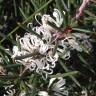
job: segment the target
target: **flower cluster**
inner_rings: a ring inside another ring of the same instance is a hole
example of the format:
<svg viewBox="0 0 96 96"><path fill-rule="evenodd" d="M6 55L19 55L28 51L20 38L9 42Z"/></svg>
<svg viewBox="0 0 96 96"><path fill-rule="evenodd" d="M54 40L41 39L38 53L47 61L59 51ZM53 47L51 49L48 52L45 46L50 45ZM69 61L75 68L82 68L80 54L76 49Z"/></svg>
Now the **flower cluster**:
<svg viewBox="0 0 96 96"><path fill-rule="evenodd" d="M28 57L21 60L17 60L20 62L28 69L31 71L37 70L35 71L39 74L45 74L46 77L48 73L49 74L52 74L53 72L53 70L51 70L55 67L57 60L58 62L58 54L56 53L53 55L52 56L53 51L52 53L53 49L53 46L50 45L50 38L51 34L49 33L50 34L46 33L49 31L42 31L42 33L44 37L43 36L42 40L36 36L29 33L25 33L27 34L18 41L20 41L20 45L21 47L19 51L19 48L16 46L13 47L13 51L14 55L11 57L14 58L17 56L22 56L28 54L32 54L31 57ZM36 31L36 33L37 31L39 35L39 31L38 31L39 29ZM48 36L49 34L49 38Z"/></svg>
<svg viewBox="0 0 96 96"><path fill-rule="evenodd" d="M4 95L1 96L14 96L14 95L16 91L14 87L14 85L7 85L9 86L5 86L2 88L4 92Z"/></svg>
<svg viewBox="0 0 96 96"><path fill-rule="evenodd" d="M52 90L50 91L53 91L49 93L52 93L52 96L68 96L68 90L66 90L65 83L66 83L65 79L64 79L61 77L57 78L51 78L49 81L48 87L48 91ZM48 92L43 90L44 91L39 91L38 94L40 96L50 96Z"/></svg>
<svg viewBox="0 0 96 96"><path fill-rule="evenodd" d="M57 50L61 53L63 58L66 60L68 60L70 58L70 54L71 50L75 50L79 52L85 51L84 50L85 48L86 51L90 51L92 48L92 46L88 39L90 37L83 33L71 33L70 35L66 36L63 40L59 41L59 44L60 48L59 46Z"/></svg>
<svg viewBox="0 0 96 96"><path fill-rule="evenodd" d="M66 88L65 83L66 85L66 80L61 77L57 78L52 78L50 79L46 89L44 88L46 90L43 90L39 89L36 96L68 96L68 94L69 94L67 89ZM26 91L22 90L24 91L20 91L22 92L18 95L21 96L26 96L27 95ZM32 85L29 86L31 86L31 90L33 90L32 87L33 89Z"/></svg>
<svg viewBox="0 0 96 96"><path fill-rule="evenodd" d="M12 58L16 58L17 56L21 56L31 54L31 56L24 58L20 60L15 60L21 62L25 67L31 71L35 71L39 74L43 75L43 74L47 77L48 74L52 74L53 73L53 69L56 65L57 60L58 62L58 57L61 56L62 56L63 59L68 60L70 58L70 54L71 50L75 50L81 52L83 51L82 45L83 46L88 49L88 50L92 48L92 47L88 39L90 37L83 33L75 33L65 32L65 30L63 29L60 30L64 32L63 33L58 29L60 29L63 22L63 18L59 10L58 9L54 9L53 15L54 19L49 15L48 14L44 14L41 19L42 23L41 25L41 22L39 27L36 26L31 29L37 33L41 38L40 38L36 35L35 34L27 33L23 37L19 39L20 47L19 49L18 46L14 46L13 49L13 54ZM53 24L57 28L52 27L49 23L49 22ZM58 41L57 48L56 45L56 41ZM65 14L64 11L63 13ZM29 23L28 26L29 28ZM55 39L54 37L55 35ZM55 49L55 53L54 51Z"/></svg>

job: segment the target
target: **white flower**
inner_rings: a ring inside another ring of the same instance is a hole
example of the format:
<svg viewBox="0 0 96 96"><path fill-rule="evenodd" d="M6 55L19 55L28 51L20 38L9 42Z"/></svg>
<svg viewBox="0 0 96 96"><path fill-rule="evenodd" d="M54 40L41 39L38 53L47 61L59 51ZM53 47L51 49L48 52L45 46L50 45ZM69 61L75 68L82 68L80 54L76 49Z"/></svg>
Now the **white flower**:
<svg viewBox="0 0 96 96"><path fill-rule="evenodd" d="M68 90L66 90L66 88L65 83L66 85L65 79L64 79L61 77L57 78L51 78L47 87L47 91L42 90L44 91L39 91L38 94L40 96L68 96ZM50 93L52 94L49 94Z"/></svg>
<svg viewBox="0 0 96 96"><path fill-rule="evenodd" d="M62 24L63 22L63 17L61 15L60 11L58 9L54 9L54 12L53 12L53 17L56 18L54 19L50 15L45 14L42 17L41 21L42 21L42 25L44 28L50 31L57 31L52 27L50 25L48 25L48 22L54 23L57 27L61 27ZM56 19L56 20L55 20Z"/></svg>
<svg viewBox="0 0 96 96"><path fill-rule="evenodd" d="M79 39L80 43L84 45L84 47L90 51L92 48L92 46L90 42L90 37L87 35L83 33L72 33L73 36L77 39Z"/></svg>
<svg viewBox="0 0 96 96"><path fill-rule="evenodd" d="M70 57L70 50L68 50L67 45L68 47L68 42L67 42L63 40L62 39L59 43L59 45L57 49L60 54L59 55L66 60L68 60ZM59 46L60 46L60 47L59 48Z"/></svg>
<svg viewBox="0 0 96 96"><path fill-rule="evenodd" d="M13 49L13 54L12 58L17 57L15 56L20 56L21 55L21 51L20 53L18 46L14 46Z"/></svg>
<svg viewBox="0 0 96 96"><path fill-rule="evenodd" d="M54 68L56 64L57 60L58 62L58 57L59 57L57 53L56 52L54 56L51 56L49 53L46 57L46 60L49 62L51 62L51 67Z"/></svg>
<svg viewBox="0 0 96 96"><path fill-rule="evenodd" d="M23 36L25 37L20 38L20 43L22 51L23 50L25 50L32 53L33 52L38 49L41 42L42 42L37 36L33 35L32 35L29 33L28 33Z"/></svg>
<svg viewBox="0 0 96 96"><path fill-rule="evenodd" d="M66 81L65 83L65 79L64 79L62 77L58 78L58 80L56 83L56 78L54 78L50 79L49 83L48 88L52 88L50 89L52 90L54 95L52 96L68 96L68 92L65 87Z"/></svg>
<svg viewBox="0 0 96 96"><path fill-rule="evenodd" d="M26 92L24 91L23 91L18 95L21 96L26 96Z"/></svg>
<svg viewBox="0 0 96 96"><path fill-rule="evenodd" d="M37 32L35 33L37 33L42 36L42 40L43 40L47 41L44 43L48 43L47 44L51 42L51 38L52 38L51 32L44 27L40 26L41 27L34 27L33 30Z"/></svg>
<svg viewBox="0 0 96 96"><path fill-rule="evenodd" d="M75 49L78 51L82 52L82 49L76 40L76 38L72 36L68 36L70 37L65 38L65 42L67 40L69 45L73 51Z"/></svg>
<svg viewBox="0 0 96 96"><path fill-rule="evenodd" d="M26 33L28 34L24 34L26 35L20 39L20 43L22 51L23 50L25 50L31 53L38 52L40 52L40 54L44 54L48 49L48 44L46 44L50 41L49 39L52 37L50 36L51 37L46 39L46 38L45 37L48 37L48 36L44 35L46 36L44 36L43 40L45 38L46 41L47 41L48 42L44 42L44 41L40 39L36 36L34 35L29 34L31 33ZM41 33L45 33L43 35L47 33L45 32L46 33L43 32ZM48 41L46 40L49 40L49 41Z"/></svg>
<svg viewBox="0 0 96 96"><path fill-rule="evenodd" d="M48 52L46 51L50 48L49 47L47 44L41 44L40 47L39 51L42 55L43 54L46 52Z"/></svg>
<svg viewBox="0 0 96 96"><path fill-rule="evenodd" d="M51 78L49 82L48 87L49 88L56 79L57 78Z"/></svg>
<svg viewBox="0 0 96 96"><path fill-rule="evenodd" d="M90 42L89 41L89 36L83 33L71 33L73 34L69 33L71 34L65 35L67 36L63 39L59 41L59 44L57 49L61 54L64 59L67 60L70 58L70 54L71 50L75 50L80 52L85 51L80 44L82 44L84 47L85 48L88 50L91 50L92 48L92 46Z"/></svg>
<svg viewBox="0 0 96 96"><path fill-rule="evenodd" d="M88 93L86 89L84 90L82 90L81 93L82 95L80 96L88 96Z"/></svg>
<svg viewBox="0 0 96 96"><path fill-rule="evenodd" d="M40 35L42 37L40 38L34 34L28 33L25 34L24 37L20 38L19 41L20 45L20 49L16 46L13 47L13 54L12 58L15 58L17 56L21 56L25 55L32 54L32 56L24 58L20 60L17 60L20 62L28 69L31 71L35 71L43 76L43 74L47 77L48 74L52 74L53 72L53 68L55 68L57 62L59 57L60 56L66 60L68 60L71 56L70 57L71 50L75 50L81 52L83 51L83 49L78 42L78 39L87 49L92 48L92 47L89 41L88 40L89 37L85 34L77 33L73 33L67 34L62 38L58 40L58 45L56 51L56 52L53 56L54 51L55 43L53 34L57 32L57 35L63 37L60 35L65 35L63 34L59 34L57 30L49 25L48 22L54 23L53 24L57 27L61 27L62 23L63 23L63 19L61 14L59 10L58 9L54 9L53 16L55 18L53 18L49 15L48 14L44 14L41 19L42 23L39 27L33 27L32 30L36 32L36 34ZM54 42L52 42L53 40ZM15 61L17 61L16 59ZM81 40L83 41L80 41Z"/></svg>
<svg viewBox="0 0 96 96"><path fill-rule="evenodd" d="M48 74L52 74L53 73L53 69L56 65L56 63L58 60L58 54L57 53L53 56L47 54L43 56L44 51L43 53L42 51L42 54L37 54L39 53L36 54L37 56L38 57L34 56L28 57L21 60L18 60L18 62L22 63L26 68L27 69L31 70L29 71L34 71L34 69L37 73L42 75L42 72L44 75L45 73L46 79ZM21 52L21 57L23 55L27 55L22 52L24 52L28 54L27 52L23 50L24 51L21 50L20 54Z"/></svg>
<svg viewBox="0 0 96 96"><path fill-rule="evenodd" d="M53 68L55 67L56 63L58 60L58 56L57 52L53 57L51 53L51 56L50 53L48 50L50 50L52 54L53 51L53 49L52 49L54 45L51 45L51 40L52 36L49 30L47 30L41 26L40 27L36 27L32 29L35 31L37 31L35 32L42 36L42 39L41 39L34 35L30 33L27 33L24 35L25 36L19 39L20 45L20 51L17 46L14 46L13 49L13 56L11 57L22 56L28 54L36 54L31 56L32 57L27 57L23 59L19 60L18 61L22 63L26 68L27 69L29 69L31 71L36 71L37 73L43 75L41 74L45 74L47 78L48 73L49 74L52 74L53 72Z"/></svg>
<svg viewBox="0 0 96 96"><path fill-rule="evenodd" d="M6 91L7 95L3 95L6 96L14 96L14 95L16 91L13 87L14 87L14 85L10 85L8 86L4 86Z"/></svg>
<svg viewBox="0 0 96 96"><path fill-rule="evenodd" d="M53 69L51 68L54 68L58 59L58 55L57 57L55 53L54 57L50 57L50 59L47 58L49 57L43 57L35 59L31 57L30 58L26 58L22 60L22 64L27 67L25 68L28 69L31 71L37 70L36 71L37 73L42 75L42 73L46 74L47 77L48 74L52 74L53 73Z"/></svg>
<svg viewBox="0 0 96 96"><path fill-rule="evenodd" d="M62 45L64 46L65 45L71 48L71 50L77 49L76 50L81 52L82 50L82 49L76 40L76 38L72 36L70 36L66 37L66 38L62 40Z"/></svg>
<svg viewBox="0 0 96 96"><path fill-rule="evenodd" d="M40 96L49 96L47 92L45 91L39 91L38 94Z"/></svg>
<svg viewBox="0 0 96 96"><path fill-rule="evenodd" d="M78 38L83 39L88 39L90 37L84 33L72 33L72 35Z"/></svg>
<svg viewBox="0 0 96 96"><path fill-rule="evenodd" d="M62 58L65 58L63 59L68 60L71 56L70 55L70 51L66 51L63 55Z"/></svg>
<svg viewBox="0 0 96 96"><path fill-rule="evenodd" d="M58 28L59 27L62 25L63 21L63 17L61 15L60 11L58 9L54 9L53 15L56 19L56 21L54 22Z"/></svg>

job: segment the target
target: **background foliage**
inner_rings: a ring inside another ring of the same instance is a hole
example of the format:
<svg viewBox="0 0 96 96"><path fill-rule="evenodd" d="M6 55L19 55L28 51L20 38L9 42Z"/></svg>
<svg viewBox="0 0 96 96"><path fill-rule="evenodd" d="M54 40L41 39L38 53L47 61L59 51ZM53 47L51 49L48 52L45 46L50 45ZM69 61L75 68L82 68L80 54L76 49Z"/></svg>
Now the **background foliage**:
<svg viewBox="0 0 96 96"><path fill-rule="evenodd" d="M35 14L40 13L42 14L47 13L52 15L53 10L54 8L58 8L61 12L61 14L64 10L66 12L66 16L63 16L64 20L64 22L63 26L70 26L72 27L74 32L81 32L88 34L92 38L92 42L93 48L89 53L85 48L85 53L78 53L74 51L71 55L72 55L70 59L66 61L64 60L60 61L59 64L60 62L62 68L60 70L60 66L56 67L54 70L54 74L60 73L60 75L55 75L52 77L56 76L58 77L62 75L63 77L67 79L67 85L70 95L68 96L81 96L81 91L86 89L88 92L88 96L95 96L96 94L96 1L94 0L90 0L90 1L83 14L81 18L78 20L75 19L76 11L79 7L82 2L82 0L0 0L0 57L2 57L4 62L0 62L0 66L3 66L5 70L6 75L0 75L0 84L1 88L2 86L14 84L17 91L17 92L16 96L18 96L19 92L24 89L28 91L30 94L30 90L26 84L27 81L29 84L33 84L34 88L34 89L31 95L27 95L30 96L35 96L35 88L39 86L37 85L41 83L41 79L39 75L28 72L24 73L23 76L19 76L19 72L24 67L20 64L14 64L14 62L11 58L12 50L13 45L16 44L16 36L18 35L22 37L26 31L26 27L25 27L28 23L32 21L34 26L38 26L38 25L34 18ZM11 50L10 52L5 49L9 49ZM2 93L1 91L0 94Z"/></svg>

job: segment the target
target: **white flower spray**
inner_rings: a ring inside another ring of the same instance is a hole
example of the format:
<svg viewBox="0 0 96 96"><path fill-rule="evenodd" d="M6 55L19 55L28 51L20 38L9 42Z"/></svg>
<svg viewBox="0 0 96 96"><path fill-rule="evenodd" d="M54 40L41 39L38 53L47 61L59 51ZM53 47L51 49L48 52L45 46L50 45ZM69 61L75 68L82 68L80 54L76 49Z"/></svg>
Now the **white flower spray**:
<svg viewBox="0 0 96 96"><path fill-rule="evenodd" d="M71 56L70 57L71 50L75 50L79 52L82 52L83 50L79 43L82 43L84 47L88 48L86 49L91 49L92 47L88 39L89 39L89 35L88 37L85 33L71 33L72 28L69 27L63 28L60 30L59 29L61 26L63 22L63 18L59 10L58 9L54 9L53 16L56 19L53 19L50 15L46 14L43 15L41 19L42 23L41 25L41 22L39 27L36 27L38 26L32 28L33 32L34 31L42 37L43 38L39 38L39 37L35 35L30 33L26 33L23 37L19 39L20 45L20 50L17 45L13 47L13 54L12 58L14 58L14 59L18 56L22 56L28 54L33 54L29 57L27 57L19 60L15 60L15 61L19 61L21 63L28 69L31 71L35 71L39 74L45 74L46 79L48 75L49 74L53 74L53 70L55 67L58 60L59 56L62 56L63 59L68 60ZM54 52L55 46L55 42L58 41L58 45L55 54L53 54ZM57 28L52 27L48 22L53 23L56 27ZM65 14L64 11L63 13ZM30 25L29 23L28 26ZM77 41L79 40L79 42ZM60 32L61 31L63 32Z"/></svg>

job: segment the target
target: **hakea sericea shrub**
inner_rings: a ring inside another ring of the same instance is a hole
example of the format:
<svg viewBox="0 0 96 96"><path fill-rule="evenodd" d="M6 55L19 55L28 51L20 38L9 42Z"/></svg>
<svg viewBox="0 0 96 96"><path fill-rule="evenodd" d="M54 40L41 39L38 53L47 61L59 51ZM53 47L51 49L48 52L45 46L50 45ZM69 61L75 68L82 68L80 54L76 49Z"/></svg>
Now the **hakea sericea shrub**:
<svg viewBox="0 0 96 96"><path fill-rule="evenodd" d="M62 32L58 30L57 30L48 24L48 22L50 22L54 24L57 28L60 28L63 22L63 18L62 18L61 14L58 9L54 9L53 16L56 19L54 19L48 14L49 15L45 14L43 15L41 21L42 19L42 25L41 23L39 27L34 27L31 29L41 36L41 38L31 33L25 33L24 37L20 38L19 40L20 44L20 48L17 47L19 46L14 46L13 49L13 54L12 58L16 59L16 56L21 56L29 54L33 54L29 57L27 57L20 60L14 60L22 63L25 67L25 68L30 70L31 71L35 71L43 76L44 73L46 77L46 79L48 74L52 74L53 72L53 68L55 68L57 62L59 57L61 56L63 59L68 60L70 58L70 54L71 50L75 50L79 52L82 52L84 50L82 46L83 46L88 50L90 50L92 47L88 39L89 39L89 35L88 37L85 33L77 33L71 32L72 30L73 29L69 27L64 29L65 28L60 29L62 30ZM55 46L56 48L56 43L58 40L58 45L55 51L54 53Z"/></svg>
<svg viewBox="0 0 96 96"><path fill-rule="evenodd" d="M62 28L63 20L63 18L59 10L58 9L54 9L53 16L52 18L49 14L46 14L42 15L41 19L42 23L41 23L36 19L40 26L31 27L32 29L36 34L34 34L26 32L24 36L19 39L20 46L14 46L13 49L13 53L12 57L15 61L16 62L20 62L25 68L25 69L30 71L33 72L35 71L37 74L41 75L44 80L46 80L48 77L48 75L53 74L53 70L56 66L57 62L59 62L59 58L64 58L62 59L66 60L70 59L71 55L72 54L70 54L72 50L76 50L78 52L83 52L85 47L87 50L91 50L92 48L92 46L89 40L90 37L84 33L79 33L73 32L71 26L68 26L64 28ZM65 82L63 78L59 78L59 81L51 86L55 96L61 96L65 95L68 96L68 91L66 91L65 86L64 88ZM43 90L44 91L39 91L38 94L40 96L49 96L48 92ZM52 83L56 78L54 78L49 82L48 89L49 91L50 86L50 82ZM31 23L29 23L27 27L30 27ZM21 94L25 94L27 93L21 92ZM67 15L65 14L67 13L63 12L64 15ZM52 23L55 26L51 26ZM20 57L21 57L21 59L17 58ZM36 35L37 34L39 35Z"/></svg>

